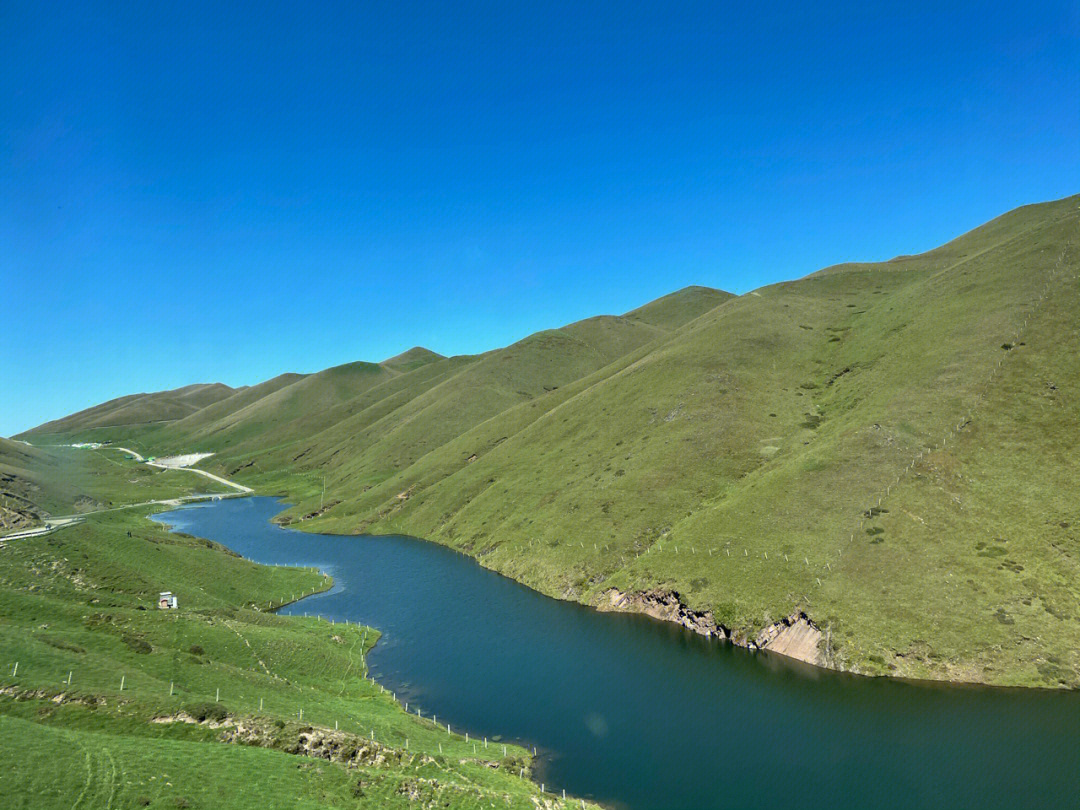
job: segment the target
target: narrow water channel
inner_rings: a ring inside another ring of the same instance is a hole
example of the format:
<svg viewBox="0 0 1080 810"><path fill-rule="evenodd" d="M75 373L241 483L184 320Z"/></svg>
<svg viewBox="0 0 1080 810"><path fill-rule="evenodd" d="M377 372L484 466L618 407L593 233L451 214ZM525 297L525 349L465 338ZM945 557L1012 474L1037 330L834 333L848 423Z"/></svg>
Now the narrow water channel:
<svg viewBox="0 0 1080 810"><path fill-rule="evenodd" d="M645 617L605 613L542 596L444 547L412 538L315 535L281 529L268 521L285 507L273 498L253 497L190 506L155 516L177 530L214 540L261 563L316 566L334 576L335 588L282 611L359 622L378 628L384 635L368 659L373 676L403 699L475 736L502 737L540 748L546 786L632 810L707 810L711 808L1055 808L1080 806L1080 693L898 682L823 671L772 654L748 652Z"/></svg>

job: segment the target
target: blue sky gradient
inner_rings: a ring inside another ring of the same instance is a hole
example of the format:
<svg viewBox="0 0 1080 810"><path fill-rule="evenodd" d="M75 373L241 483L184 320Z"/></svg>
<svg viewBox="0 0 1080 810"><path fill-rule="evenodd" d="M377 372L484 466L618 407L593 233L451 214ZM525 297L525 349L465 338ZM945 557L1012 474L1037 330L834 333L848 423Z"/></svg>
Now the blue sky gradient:
<svg viewBox="0 0 1080 810"><path fill-rule="evenodd" d="M878 260L928 249L1017 205L1080 192L1080 12L1076 3L837 5L823 11L810 4L458 3L224 4L50 3L7 0L0 24L0 266L4 347L0 368L0 435L7 435L121 394L213 381L249 385L285 371L311 371L358 359L381 360L419 343L444 354L480 352L588 315L623 312L690 283L740 292L846 260Z"/></svg>

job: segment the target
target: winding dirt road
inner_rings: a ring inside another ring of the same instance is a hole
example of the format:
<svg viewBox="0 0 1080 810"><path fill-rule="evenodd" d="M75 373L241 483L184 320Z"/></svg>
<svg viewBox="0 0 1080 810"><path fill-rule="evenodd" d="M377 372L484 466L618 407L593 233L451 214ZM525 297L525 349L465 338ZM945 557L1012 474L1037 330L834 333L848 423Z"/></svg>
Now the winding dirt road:
<svg viewBox="0 0 1080 810"><path fill-rule="evenodd" d="M52 517L46 520L44 526L13 533L0 537L0 548L8 541L22 539L44 535L61 528L79 523L85 515L133 508L142 506L159 505L178 506L187 502L220 498L228 498L251 494L253 489L204 470L189 466L211 454L196 454L156 459L152 463L139 453L129 448L114 446L106 449L114 449L130 455L137 461L159 469L171 469L186 470L200 475L237 490L236 494L209 494L181 496L175 498L154 500L101 509L74 515Z"/></svg>

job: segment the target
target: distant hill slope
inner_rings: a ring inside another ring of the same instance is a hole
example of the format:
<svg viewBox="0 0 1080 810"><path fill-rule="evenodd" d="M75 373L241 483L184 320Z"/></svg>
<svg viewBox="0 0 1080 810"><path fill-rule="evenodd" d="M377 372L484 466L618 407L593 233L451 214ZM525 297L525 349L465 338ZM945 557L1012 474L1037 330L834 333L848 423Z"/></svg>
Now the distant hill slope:
<svg viewBox="0 0 1080 810"><path fill-rule="evenodd" d="M532 335L513 345L478 356L447 358L418 346L380 363L355 362L308 375L286 374L219 399L180 418L174 418L173 399L176 392L122 398L41 426L24 434L38 441L101 440L120 438L159 453L195 448L240 457L276 448L285 461L315 451L313 446L295 449L292 444L320 436L319 445L332 455L337 443L384 445L381 450L371 449L373 474L385 476L383 458L416 459L435 443L441 442L517 403L577 379L666 334L668 329L689 320L731 295L701 287L681 291L623 317L600 316ZM134 424L119 424L115 415L138 407L142 419ZM263 468L281 459L264 459Z"/></svg>
<svg viewBox="0 0 1080 810"><path fill-rule="evenodd" d="M374 371L370 385L292 400L284 388L223 431L238 438L209 461L223 471L291 492L303 527L340 533L404 531L458 548L493 568L550 594L602 606L647 610L750 643L779 646L806 660L859 672L1018 684L1080 686L1080 408L1074 398L1080 387L1080 196L1012 211L930 252L885 262L845 264L736 297L702 287L685 289L619 317L596 318L539 334L476 358L433 358L416 369ZM173 423L143 438L152 449L181 442Z"/></svg>
<svg viewBox="0 0 1080 810"><path fill-rule="evenodd" d="M401 372L413 370L429 363L444 359L443 356L419 346L383 361L380 365Z"/></svg>
<svg viewBox="0 0 1080 810"><path fill-rule="evenodd" d="M221 383L192 385L168 391L138 394L121 397L51 422L46 423L32 432L42 434L69 434L103 427L132 426L181 419L233 394L235 390Z"/></svg>
<svg viewBox="0 0 1080 810"><path fill-rule="evenodd" d="M690 286L662 297L624 315L627 319L641 321L666 329L675 329L693 320L718 306L733 295L729 293L710 288L698 286Z"/></svg>

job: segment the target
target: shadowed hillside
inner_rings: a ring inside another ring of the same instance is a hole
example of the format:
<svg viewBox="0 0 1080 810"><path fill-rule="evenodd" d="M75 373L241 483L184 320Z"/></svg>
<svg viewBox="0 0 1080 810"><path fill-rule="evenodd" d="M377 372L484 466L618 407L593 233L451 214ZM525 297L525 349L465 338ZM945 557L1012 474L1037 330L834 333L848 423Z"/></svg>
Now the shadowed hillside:
<svg viewBox="0 0 1080 810"><path fill-rule="evenodd" d="M0 438L0 532L31 528L39 524L46 513L40 506L42 486L34 469L47 465L47 453L22 443Z"/></svg>
<svg viewBox="0 0 1080 810"><path fill-rule="evenodd" d="M290 494L305 528L337 532L406 532L457 548L551 596L658 613L657 604L680 606L670 616L745 643L766 644L786 623L804 625L809 642L798 657L857 672L1051 686L1080 684L1080 512L1080 412L1071 396L1080 386L1080 196L1015 210L932 251L886 262L845 264L736 297L703 287L687 288L619 317L599 317L535 335L477 358L423 356L322 372L279 389L186 434L167 423L140 438L145 449L218 450L207 464L255 485Z"/></svg>

